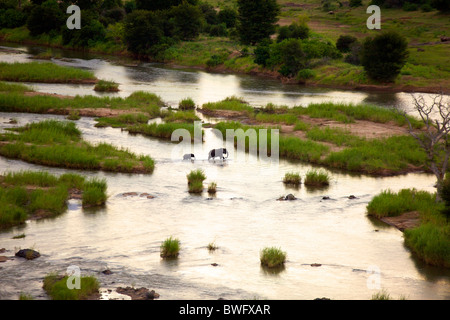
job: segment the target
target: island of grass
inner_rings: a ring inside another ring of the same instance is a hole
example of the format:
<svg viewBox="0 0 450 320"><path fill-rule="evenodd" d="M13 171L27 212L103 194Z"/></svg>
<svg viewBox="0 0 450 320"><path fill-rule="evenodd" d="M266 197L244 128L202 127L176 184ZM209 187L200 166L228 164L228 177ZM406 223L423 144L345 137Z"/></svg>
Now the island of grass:
<svg viewBox="0 0 450 320"><path fill-rule="evenodd" d="M72 198L79 199L81 198L83 207L102 206L106 201L107 197L106 192L107 186L105 181L94 178L87 180L83 176L75 174L67 173L57 177L46 172L23 171L19 172L10 172L0 176L0 229L8 228L14 226L22 224L29 219L37 219L53 217L66 211L67 207L67 200Z"/></svg>
<svg viewBox="0 0 450 320"><path fill-rule="evenodd" d="M4 81L25 82L57 83L69 83L92 84L96 83L97 79L91 71L84 70L70 67L57 65L53 63L29 62L13 62L15 63L0 62L0 80Z"/></svg>
<svg viewBox="0 0 450 320"><path fill-rule="evenodd" d="M408 132L407 122L404 117L394 110L368 105L336 104L331 103L311 104L307 106L297 106L290 108L282 106L275 106L270 104L262 108L253 108L248 104L239 99L233 98L234 102L230 108L230 100L204 104L198 111L208 116L225 119L213 126L222 133L223 137L227 138L227 129L242 129L245 133L249 129L256 130L256 148L259 144L259 136L262 129L267 130L268 150L269 156L271 149L272 129L278 129L279 147L279 154L282 158L306 162L345 171L376 175L389 175L402 174L410 172L425 171L426 155L414 139ZM423 126L422 121L409 117L414 128L419 131ZM250 141L249 136L245 144L248 151Z"/></svg>
<svg viewBox="0 0 450 320"><path fill-rule="evenodd" d="M53 300L91 300L100 298L99 287L99 283L97 279L93 276L82 276L78 279L75 280L69 279L69 276L62 276L55 273L51 273L44 278L43 283L43 287L46 292L51 298ZM72 288L66 284L69 283L75 287ZM79 283L72 283L76 281L79 281Z"/></svg>
<svg viewBox="0 0 450 320"><path fill-rule="evenodd" d="M367 214L396 227L403 232L405 245L411 249L420 259L431 265L442 267L450 267L450 226L449 221L444 212L445 206L444 202L436 201L436 195L428 192L414 189L404 189L394 193L390 190L386 190L375 196L367 206Z"/></svg>
<svg viewBox="0 0 450 320"><path fill-rule="evenodd" d="M141 91L134 92L126 98L116 97L100 97L88 95L86 96L63 96L34 92L32 88L24 85L4 83L0 82L0 112L12 112L68 115L72 112L76 111L80 116L101 117L110 117L128 114L143 114L151 118L159 117L161 113L161 109L165 104L158 95Z"/></svg>
<svg viewBox="0 0 450 320"><path fill-rule="evenodd" d="M102 92L118 92L119 90L119 85L113 81L103 80L99 80L96 84L94 88L95 91Z"/></svg>
<svg viewBox="0 0 450 320"><path fill-rule="evenodd" d="M73 122L65 122L53 120L47 120L41 122L28 124L23 127L11 129L15 133L7 132L0 135L0 155L13 159L19 159L31 163L54 167L59 167L71 169L92 170L100 170L113 172L132 173L151 173L154 169L154 161L151 157L142 155L137 155L127 150L118 148L106 143L101 143L94 145L87 142L82 139L81 132Z"/></svg>

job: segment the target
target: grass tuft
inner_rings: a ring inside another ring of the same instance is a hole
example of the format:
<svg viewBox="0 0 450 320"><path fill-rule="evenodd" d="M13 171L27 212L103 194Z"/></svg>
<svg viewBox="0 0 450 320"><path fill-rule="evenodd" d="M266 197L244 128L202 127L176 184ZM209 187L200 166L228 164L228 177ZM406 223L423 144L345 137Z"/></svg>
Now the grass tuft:
<svg viewBox="0 0 450 320"><path fill-rule="evenodd" d="M285 262L286 258L286 253L281 250L280 248L272 247L267 247L260 251L260 260L262 265L271 268L282 266Z"/></svg>
<svg viewBox="0 0 450 320"><path fill-rule="evenodd" d="M160 249L160 256L163 258L174 258L178 256L179 255L180 247L180 243L179 239L175 238L172 238L172 236L168 238L161 244Z"/></svg>

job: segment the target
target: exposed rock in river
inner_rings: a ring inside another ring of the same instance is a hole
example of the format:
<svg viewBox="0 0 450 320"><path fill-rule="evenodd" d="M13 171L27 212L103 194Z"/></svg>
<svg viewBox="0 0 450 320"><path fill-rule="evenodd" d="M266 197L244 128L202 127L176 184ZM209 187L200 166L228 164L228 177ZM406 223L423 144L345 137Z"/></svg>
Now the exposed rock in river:
<svg viewBox="0 0 450 320"><path fill-rule="evenodd" d="M40 257L40 253L34 250L30 249L21 249L14 255L16 256L26 258L27 260L31 260Z"/></svg>
<svg viewBox="0 0 450 320"><path fill-rule="evenodd" d="M123 294L130 296L133 300L153 300L159 298L160 295L153 290L149 291L149 289L143 287L138 289L137 289L130 287L122 288L124 287L118 287L116 290L118 293Z"/></svg>

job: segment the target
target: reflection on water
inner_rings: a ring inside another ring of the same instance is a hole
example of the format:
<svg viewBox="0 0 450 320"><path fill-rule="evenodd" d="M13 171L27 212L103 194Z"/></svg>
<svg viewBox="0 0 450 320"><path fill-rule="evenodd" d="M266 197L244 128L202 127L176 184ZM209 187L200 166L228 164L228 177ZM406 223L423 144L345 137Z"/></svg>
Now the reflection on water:
<svg viewBox="0 0 450 320"><path fill-rule="evenodd" d="M397 177L379 178L331 172L332 182L327 189L309 190L302 185L294 190L282 184L282 178L287 171L298 171L303 177L311 165L281 160L277 166L249 155L243 158L233 150L227 163L207 161L207 150L222 146L222 141L206 128L205 140L195 162L183 162L174 151L176 144L138 135L130 135L118 129L94 127L95 120L84 118L76 122L85 139L93 143L105 141L140 154L150 154L156 161L156 171L150 175L137 175L96 172L78 172L86 176L97 176L107 179L109 197L105 208L84 211L78 201L70 201L67 212L53 219L30 221L24 226L0 233L0 247L7 250L1 254L13 258L17 248L33 248L41 253L41 257L30 262L16 258L0 264L0 299L17 299L20 292L29 293L37 299L47 299L42 289L42 278L51 272L64 272L71 265L79 266L83 274L95 274L104 289L122 286L146 287L159 293L162 299L311 299L319 297L335 299L370 299L373 294L385 289L394 297L405 296L410 299L450 299L450 271L427 266L415 259L404 245L402 232L366 216L366 204L382 190L413 187L434 192L434 177L423 174L411 174ZM73 55L73 60L56 62L82 66L94 70L99 77L120 82L124 96L135 90L148 90L156 93L171 104L175 104L182 98L190 96L198 103L219 99L233 94L243 96L255 105L271 102L291 105L330 98L357 101L369 99L387 104L393 101L388 95L283 86L275 81L242 76L209 74L190 70L179 71L146 64L136 67L126 67L99 60L83 60ZM217 182L217 194L213 197L204 192L200 197L187 193L187 174L194 169L203 169L207 177L205 184ZM270 272L260 266L259 253L265 246L276 246L287 252L287 261L284 269ZM0 128L10 127L59 116L1 113ZM179 259L166 261L159 257L159 245L170 235L182 241ZM68 171L62 169L48 168L0 158L0 171L45 170L58 175ZM95 94L90 86L54 85L34 85L38 90L68 94ZM379 287L373 286L371 270L379 270ZM296 201L276 201L281 195L295 194ZM209 251L206 246L213 242L219 247L216 251ZM17 125L6 123L12 118L19 120ZM150 194L155 198L141 197L142 192ZM105 269L112 270L112 275L102 274ZM23 232L26 238L12 239ZM21 60L25 55L18 54L15 59ZM395 95L396 99L403 100L402 95ZM135 191L137 195L123 195Z"/></svg>

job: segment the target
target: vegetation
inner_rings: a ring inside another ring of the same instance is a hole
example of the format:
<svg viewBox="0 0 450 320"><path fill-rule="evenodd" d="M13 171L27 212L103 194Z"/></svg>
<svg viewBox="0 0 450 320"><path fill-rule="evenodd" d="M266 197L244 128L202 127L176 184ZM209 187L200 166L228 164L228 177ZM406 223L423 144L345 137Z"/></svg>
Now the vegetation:
<svg viewBox="0 0 450 320"><path fill-rule="evenodd" d="M69 289L67 285L67 281L70 280L68 276L61 276L57 274L51 274L47 275L44 279L43 288L52 299L53 300L82 300L87 299L91 296L99 293L99 283L97 279L93 276L81 276L79 280L80 280L80 288L74 289Z"/></svg>
<svg viewBox="0 0 450 320"><path fill-rule="evenodd" d="M289 172L287 172L284 177L283 180L284 183L287 184L299 185L301 182L301 177L299 173Z"/></svg>
<svg viewBox="0 0 450 320"><path fill-rule="evenodd" d="M408 53L407 49L408 45L406 39L394 31L390 31L378 35L372 38L366 38L363 44L361 54L361 63L364 67L364 70L371 79L375 80L391 82L396 78L407 61Z"/></svg>
<svg viewBox="0 0 450 320"><path fill-rule="evenodd" d="M68 173L57 177L45 172L24 171L20 172L8 173L0 177L0 229L10 227L21 224L31 217L36 217L41 218L52 217L62 213L67 209L67 200L69 197L69 191L75 189L82 192L83 202L83 206L90 205L90 206L103 204L106 199L106 182L95 179L86 180L83 176ZM91 194L95 186L96 188L95 197Z"/></svg>
<svg viewBox="0 0 450 320"><path fill-rule="evenodd" d="M272 247L267 247L263 249L262 249L260 253L260 260L262 265L271 268L278 267L282 266L285 262L286 258L286 253L281 250L280 248Z"/></svg>
<svg viewBox="0 0 450 320"><path fill-rule="evenodd" d="M203 170L199 169L190 172L187 176L188 184L188 188L190 193L202 193L203 191L203 182L206 178L205 174L204 174Z"/></svg>
<svg viewBox="0 0 450 320"><path fill-rule="evenodd" d="M322 170L309 170L306 174L306 175L304 183L306 186L320 187L329 185L330 178L327 172L326 172Z"/></svg>
<svg viewBox="0 0 450 320"><path fill-rule="evenodd" d="M68 114L75 110L80 111L84 109L91 109L95 112L96 109L105 108L113 110L131 110L147 114L151 118L160 116L160 109L164 104L160 97L154 94L145 92L138 91L125 98L117 97L78 96L72 98L64 97L58 97L50 95L38 95L32 96L24 95L25 90L21 91L17 88L12 92L0 91L0 112L7 112L44 113Z"/></svg>
<svg viewBox="0 0 450 320"><path fill-rule="evenodd" d="M42 122L29 124L23 127L15 129L18 134L8 133L3 133L0 138L4 142L0 147L0 155L10 158L17 159L32 163L55 167L61 167L73 169L98 170L121 172L134 172L151 173L154 169L154 160L148 156L138 156L126 150L117 148L105 143L101 143L93 145L84 141L81 137L81 133L72 122L61 122L53 120L42 121Z"/></svg>
<svg viewBox="0 0 450 320"><path fill-rule="evenodd" d="M215 194L217 191L217 184L215 182L211 182L208 186L208 193L211 194Z"/></svg>
<svg viewBox="0 0 450 320"><path fill-rule="evenodd" d="M96 84L94 88L95 91L104 92L115 92L119 91L119 85L113 81L101 80L99 80Z"/></svg>
<svg viewBox="0 0 450 320"><path fill-rule="evenodd" d="M0 80L6 81L27 82L65 83L94 83L96 79L92 72L65 66L61 66L51 63L29 62L24 63L18 62L10 63L4 62L0 62Z"/></svg>
<svg viewBox="0 0 450 320"><path fill-rule="evenodd" d="M193 98L186 98L182 100L181 100L179 104L179 109L182 110L191 110L196 108L196 104L195 103L192 99Z"/></svg>
<svg viewBox="0 0 450 320"><path fill-rule="evenodd" d="M160 256L163 258L174 258L178 256L179 255L180 247L180 243L179 239L175 238L169 237L161 244L160 249Z"/></svg>
<svg viewBox="0 0 450 320"><path fill-rule="evenodd" d="M419 213L420 221L420 225L414 228L404 230L404 234L405 244L420 258L427 263L432 265L450 267L450 227L443 211L445 206L444 203L435 201L436 195L424 191L420 191L413 189L403 189L397 193L387 190L374 197L367 207L368 214L378 218L396 216L409 212L416 211Z"/></svg>
<svg viewBox="0 0 450 320"><path fill-rule="evenodd" d="M171 140L173 132L176 130L186 130L189 132L191 140L194 141L196 137L195 136L195 125L190 123L184 123L171 122L167 123L163 123L157 124L158 123L146 124L140 124L132 125L127 127L128 132L134 134L141 134L147 136L155 137L163 139ZM203 131L201 131L202 137L203 135Z"/></svg>

